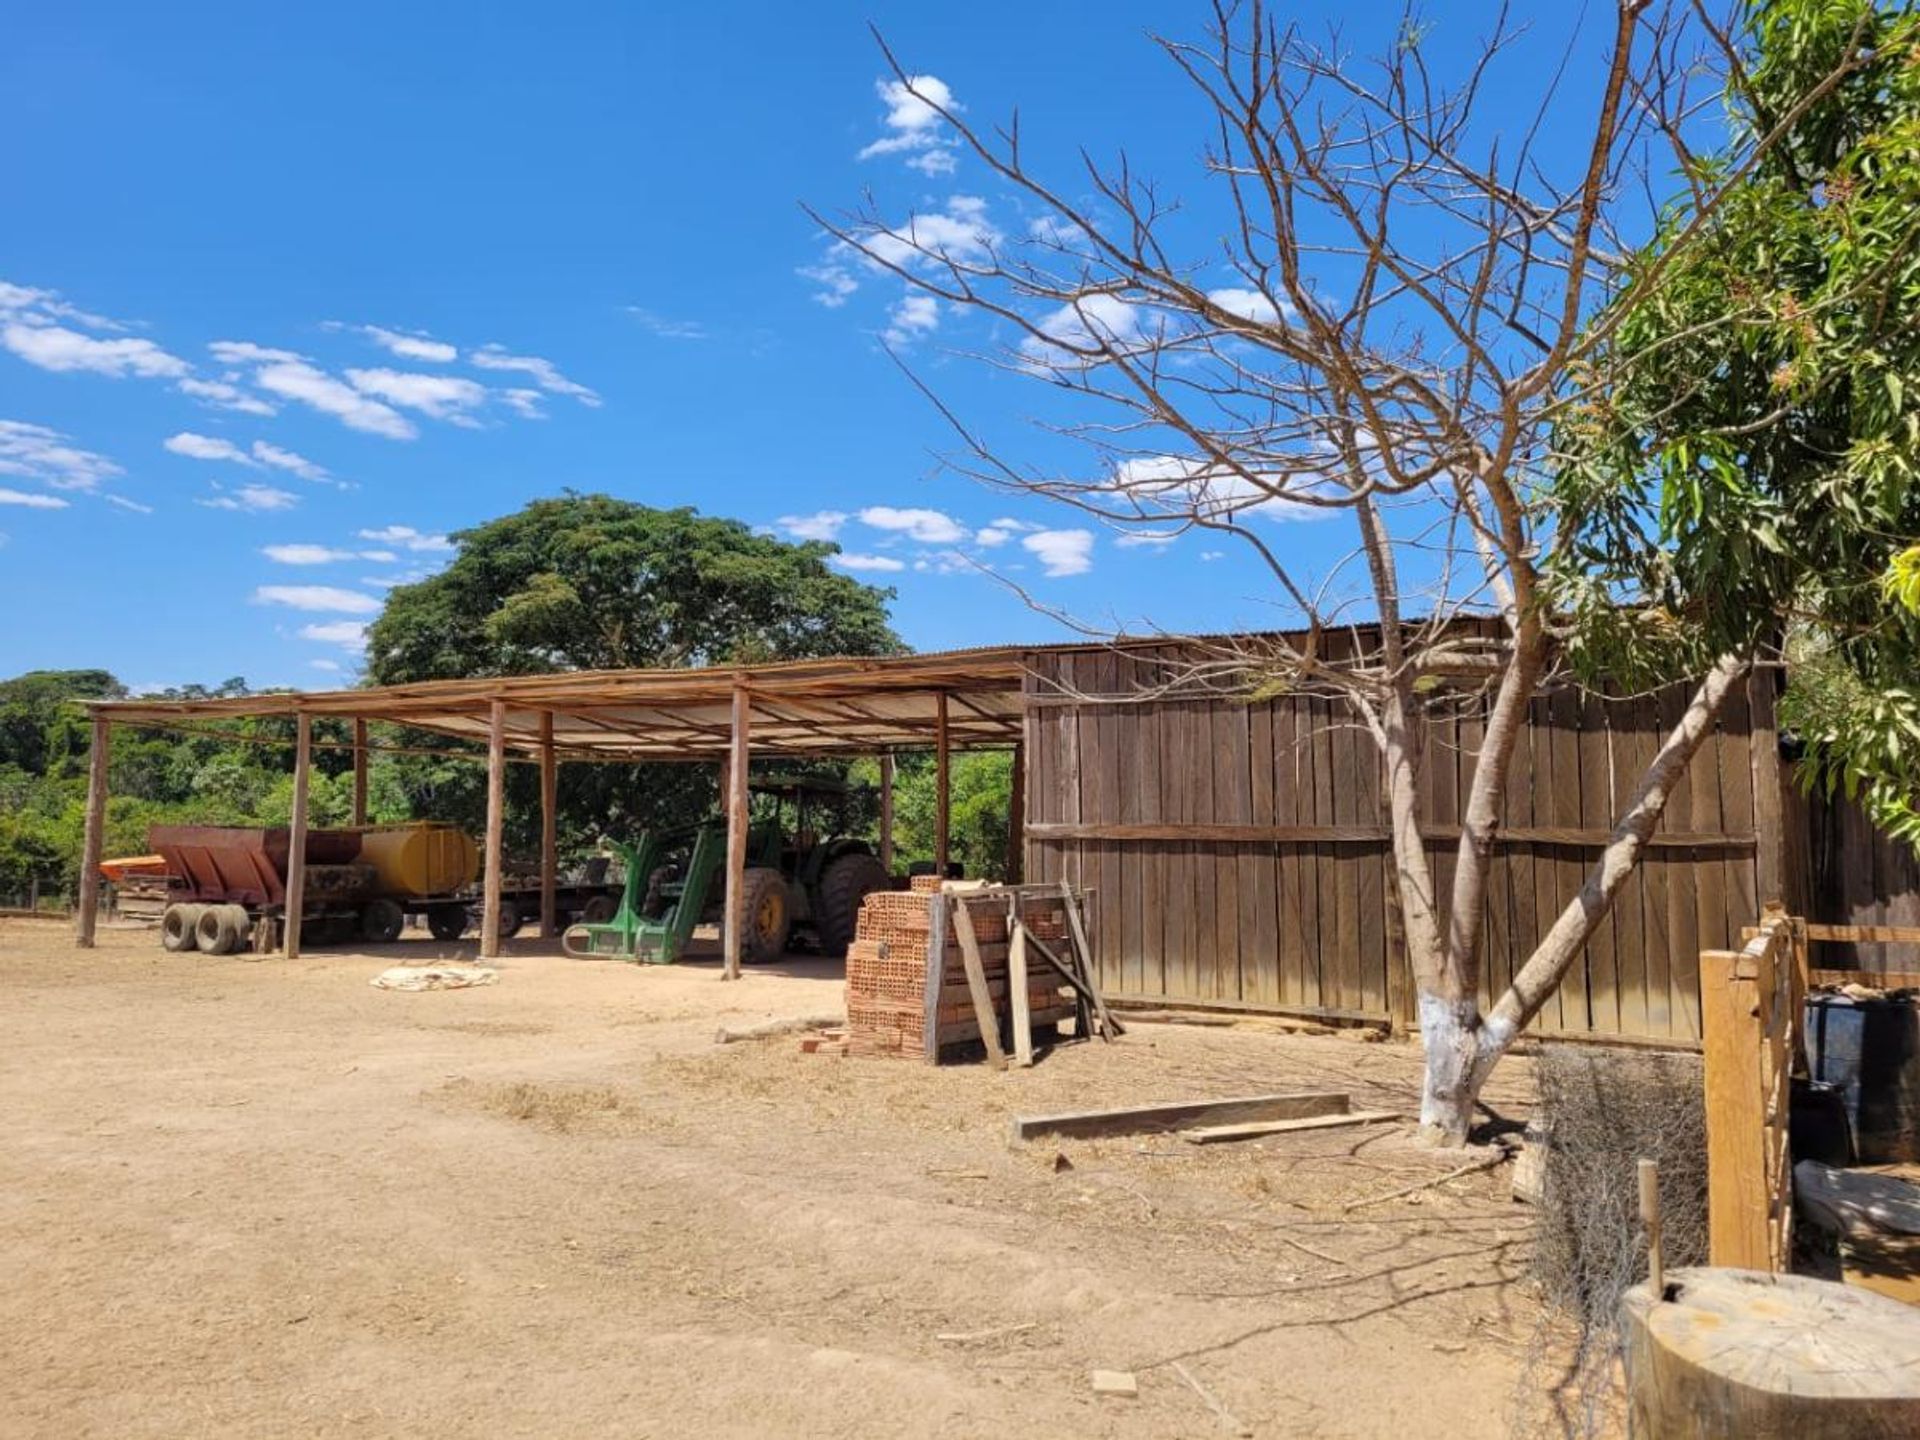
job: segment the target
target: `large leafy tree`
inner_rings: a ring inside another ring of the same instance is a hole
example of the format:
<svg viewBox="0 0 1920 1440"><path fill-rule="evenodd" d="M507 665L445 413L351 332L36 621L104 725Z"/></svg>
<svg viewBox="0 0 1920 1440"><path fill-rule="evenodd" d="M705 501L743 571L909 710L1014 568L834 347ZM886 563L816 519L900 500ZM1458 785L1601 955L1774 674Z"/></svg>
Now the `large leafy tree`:
<svg viewBox="0 0 1920 1440"><path fill-rule="evenodd" d="M887 621L889 592L862 584L826 565L836 547L820 542L793 544L755 532L740 522L683 509L661 510L602 495L570 495L533 502L519 512L455 535L460 553L446 569L426 581L394 590L368 634L368 675L376 683L573 669L687 666L788 658L889 653L901 648Z"/></svg>
<svg viewBox="0 0 1920 1440"><path fill-rule="evenodd" d="M1634 268L1658 281L1597 323L1609 330L1558 433L1565 462L1556 481L1568 543L1561 547L1557 594L1577 615L1588 662L1614 671L1700 664L1717 653L1775 650L1791 663L1782 718L1812 744L1807 775L1860 789L1883 824L1920 837L1910 800L1920 788L1920 702L1912 688L1920 656L1920 571L1909 548L1920 531L1920 86L1920 14L1876 0L1773 0L1744 7L1748 47L1727 91L1742 148L1699 157L1688 167L1689 196L1670 210ZM1722 204L1706 216L1693 197L1733 181Z"/></svg>
<svg viewBox="0 0 1920 1440"><path fill-rule="evenodd" d="M830 568L832 544L790 544L734 521L683 509L661 510L606 496L569 493L453 536L459 553L444 571L420 583L396 589L368 633L368 678L376 683L603 668L690 666L897 652L902 648L887 619L890 591L864 585ZM717 777L709 766L581 764L562 767L559 798L563 849L579 854L603 834L627 835L648 825L686 822L714 804ZM478 826L484 814L483 775L469 762L414 757L397 767L416 814ZM509 771L509 846L530 855L538 836L537 778L523 766Z"/></svg>

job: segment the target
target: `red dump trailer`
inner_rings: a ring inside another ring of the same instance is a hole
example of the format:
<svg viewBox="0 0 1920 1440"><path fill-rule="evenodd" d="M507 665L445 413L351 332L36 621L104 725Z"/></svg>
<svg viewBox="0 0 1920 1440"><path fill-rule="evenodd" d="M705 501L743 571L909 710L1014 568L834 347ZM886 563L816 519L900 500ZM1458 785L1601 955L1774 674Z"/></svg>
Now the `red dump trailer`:
<svg viewBox="0 0 1920 1440"><path fill-rule="evenodd" d="M453 825L423 824L307 830L302 933L319 944L355 941L386 943L399 937L409 915L421 917L437 940L456 940L472 925L477 909L477 851L470 837ZM223 954L249 945L272 949L285 916L290 832L289 827L152 826L149 847L165 859L169 898L161 916L161 941L168 950L200 949ZM614 891L603 883L564 886L559 897L563 920L610 916L618 901ZM510 936L539 905L538 886L503 890L501 932Z"/></svg>

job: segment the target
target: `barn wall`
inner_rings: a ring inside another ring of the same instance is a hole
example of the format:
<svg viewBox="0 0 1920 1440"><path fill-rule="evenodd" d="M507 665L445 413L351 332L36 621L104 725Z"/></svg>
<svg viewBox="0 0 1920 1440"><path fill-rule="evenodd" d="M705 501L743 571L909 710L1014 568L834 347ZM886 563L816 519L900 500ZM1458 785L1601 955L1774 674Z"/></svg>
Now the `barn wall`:
<svg viewBox="0 0 1920 1440"><path fill-rule="evenodd" d="M1413 1000L1394 908L1382 769L1377 749L1339 702L1301 694L1260 700L1162 693L1182 653L1166 650L1035 652L1027 685L1027 865L1033 880L1069 879L1093 891L1094 945L1105 987L1117 996L1367 1019L1410 1020ZM1659 839L1536 1026L1540 1031L1681 1040L1699 1037L1698 951L1733 944L1758 914L1765 865L1769 897L1783 892L1779 783L1770 676L1736 698L1670 804ZM1687 699L1680 689L1648 697L1606 698L1569 691L1537 699L1509 790L1505 829L1488 888L1483 999L1489 1002L1578 889L1627 795ZM1430 727L1421 804L1443 902L1450 890L1461 807L1484 730L1483 707Z"/></svg>

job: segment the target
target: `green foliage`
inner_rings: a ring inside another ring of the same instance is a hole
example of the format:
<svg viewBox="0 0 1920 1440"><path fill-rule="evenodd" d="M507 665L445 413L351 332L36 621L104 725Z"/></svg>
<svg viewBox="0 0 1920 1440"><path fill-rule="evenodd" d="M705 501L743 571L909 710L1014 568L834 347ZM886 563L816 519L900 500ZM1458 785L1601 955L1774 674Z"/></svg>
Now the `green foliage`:
<svg viewBox="0 0 1920 1440"><path fill-rule="evenodd" d="M1593 356L1574 369L1554 439L1559 467L1552 487L1560 525L1551 561L1554 604L1573 621L1574 653L1591 670L1645 679L1695 672L1722 652L1748 653L1807 615L1833 635L1869 632L1907 648L1920 638L1920 622L1883 604L1880 582L1891 553L1920 531L1915 459L1920 447L1920 84L1920 19L1907 8L1861 0L1758 0L1746 7L1743 39L1752 64L1733 92L1733 140L1723 153L1701 157L1687 176L1688 196L1663 215L1656 238L1636 260L1633 286L1595 321ZM1724 187L1728 194L1716 208L1698 201ZM1845 61L1839 84L1814 92ZM1887 677L1859 669L1869 686Z"/></svg>
<svg viewBox="0 0 1920 1440"><path fill-rule="evenodd" d="M822 543L791 544L689 509L659 510L606 496L569 493L453 536L460 552L440 575L393 591L368 636L368 678L378 684L581 669L690 666L900 652L885 609L892 592L860 584L826 565L836 547ZM718 770L707 765L563 765L558 789L562 853L588 853L602 834L625 837L649 826L682 824L718 804ZM479 828L484 818L484 773L464 762L407 756L399 765L399 781L414 812ZM531 855L537 847L538 779L529 766L513 766L508 772L508 849Z"/></svg>
<svg viewBox="0 0 1920 1440"><path fill-rule="evenodd" d="M1005 750L958 753L951 758L949 858L960 863L969 878L1005 879L1011 788L1011 754ZM929 753L917 752L897 756L895 774L895 843L897 868L904 870L913 862L933 862L935 851L936 793L934 757ZM878 785L878 765L865 760L854 767L854 778L863 784Z"/></svg>
<svg viewBox="0 0 1920 1440"><path fill-rule="evenodd" d="M578 669L693 666L804 657L893 653L902 648L888 625L885 605L892 593L856 582L825 564L837 547L822 543L791 544L757 533L738 521L702 516L692 509L659 510L602 495L568 494L456 535L460 553L444 571L420 583L395 589L368 635L368 673L375 683Z"/></svg>

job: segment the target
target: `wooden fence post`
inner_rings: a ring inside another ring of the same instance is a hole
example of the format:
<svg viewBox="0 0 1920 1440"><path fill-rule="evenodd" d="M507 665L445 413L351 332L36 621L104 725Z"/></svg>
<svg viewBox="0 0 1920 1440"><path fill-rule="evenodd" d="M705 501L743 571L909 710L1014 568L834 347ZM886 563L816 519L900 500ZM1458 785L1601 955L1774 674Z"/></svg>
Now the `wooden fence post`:
<svg viewBox="0 0 1920 1440"><path fill-rule="evenodd" d="M111 740L110 725L106 718L96 713L93 717L89 766L89 783L84 823L82 856L75 919L77 948L94 948L95 942L100 876L99 867L103 853Z"/></svg>
<svg viewBox="0 0 1920 1440"><path fill-rule="evenodd" d="M1708 950L1700 955L1700 975L1708 1165L1709 1260L1712 1265L1774 1271L1784 1269L1790 1244L1791 1164L1787 1136L1793 1046L1802 1024L1797 1012L1793 934L1785 916L1775 913L1742 951Z"/></svg>

